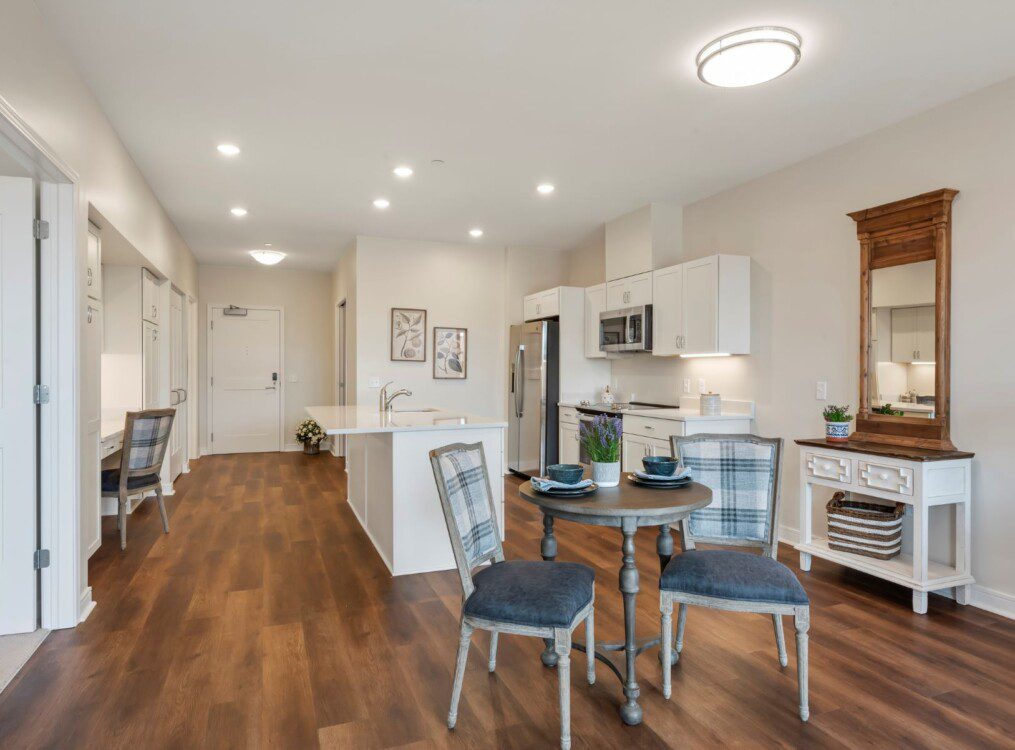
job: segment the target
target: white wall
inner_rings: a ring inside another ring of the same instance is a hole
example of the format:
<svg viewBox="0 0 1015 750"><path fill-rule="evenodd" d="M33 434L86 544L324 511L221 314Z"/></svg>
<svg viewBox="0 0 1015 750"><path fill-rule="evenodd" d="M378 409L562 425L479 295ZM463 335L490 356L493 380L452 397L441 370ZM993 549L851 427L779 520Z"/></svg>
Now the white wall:
<svg viewBox="0 0 1015 750"><path fill-rule="evenodd" d="M1015 451L1015 390L1010 383L1015 354L1007 345L1015 328L1015 308L1009 303L1011 278L1015 275L1015 225L1011 208L1015 200L1015 78L684 208L684 245L687 259L722 252L752 255L752 356L724 359L675 360L641 357L615 362L614 377L622 391L635 390L641 399L674 400L683 377L706 378L707 386L727 396L757 401L757 432L791 439L822 435L821 406L814 398L815 380L827 380L829 401L856 405L858 390L859 251L854 223L845 213L944 187L961 190L954 203L952 313L952 437L957 447L975 452L973 479L973 571L979 584L973 600L1015 613L1015 503L1011 502L1015 471L1011 456ZM798 450L791 444L785 454L783 524L796 529Z"/></svg>
<svg viewBox="0 0 1015 750"><path fill-rule="evenodd" d="M61 40L54 35L31 0L4 0L0 28L0 95L61 160L76 172L79 179L76 212L77 268L86 266L86 233L89 203L95 206L150 261L151 267L187 293L196 294L196 261L102 111L99 104L63 50ZM81 372L78 404L79 434L95 430L99 417L99 372ZM89 491L93 480L86 478L98 461L98 446L94 440L82 440L78 472L82 494ZM87 562L82 545L79 574L82 614L92 606L87 584ZM85 276L82 271L74 295L83 309L85 294ZM79 363L88 361L86 354L79 350Z"/></svg>
<svg viewBox="0 0 1015 750"><path fill-rule="evenodd" d="M200 265L198 271L199 348L199 432L202 453L207 452L207 381L207 304L232 304L249 307L266 306L284 308L284 359L282 376L285 380L285 438L288 449L298 448L294 435L296 426L306 418L305 406L333 403L334 317L332 300L333 282L331 273L271 268ZM299 382L290 382L290 377L295 374Z"/></svg>

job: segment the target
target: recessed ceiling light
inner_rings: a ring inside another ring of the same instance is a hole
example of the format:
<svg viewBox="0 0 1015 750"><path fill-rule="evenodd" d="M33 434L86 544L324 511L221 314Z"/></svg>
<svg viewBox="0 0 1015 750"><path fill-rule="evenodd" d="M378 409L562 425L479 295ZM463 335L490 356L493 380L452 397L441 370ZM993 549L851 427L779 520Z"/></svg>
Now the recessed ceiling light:
<svg viewBox="0 0 1015 750"><path fill-rule="evenodd" d="M432 166L437 167L445 165L445 161L441 159L432 159L430 163Z"/></svg>
<svg viewBox="0 0 1015 750"><path fill-rule="evenodd" d="M248 252L255 261L264 265L272 266L283 260L287 256L284 252L272 250L253 250Z"/></svg>
<svg viewBox="0 0 1015 750"><path fill-rule="evenodd" d="M546 183L542 183L537 186L537 190L540 194L544 195L548 195L554 192L555 188L554 184Z"/></svg>
<svg viewBox="0 0 1015 750"><path fill-rule="evenodd" d="M727 34L706 45L697 55L696 62L699 78L705 83L720 87L744 87L758 84L777 78L792 69L800 59L801 38L794 30L778 27L755 27Z"/></svg>
<svg viewBox="0 0 1015 750"><path fill-rule="evenodd" d="M241 151L239 147L233 144L224 143L218 145L217 149L222 155L229 156L237 156Z"/></svg>
<svg viewBox="0 0 1015 750"><path fill-rule="evenodd" d="M246 216L248 212L246 208L240 207L234 207L229 210L231 214L236 217L241 217Z"/></svg>
<svg viewBox="0 0 1015 750"><path fill-rule="evenodd" d="M373 201L374 207L380 209L385 209L389 207L390 203L386 198L378 198Z"/></svg>
<svg viewBox="0 0 1015 750"><path fill-rule="evenodd" d="M483 236L484 232L481 228L473 228L469 230L470 237L477 238Z"/></svg>
<svg viewBox="0 0 1015 750"><path fill-rule="evenodd" d="M406 166L398 166L393 169L393 173L397 176L401 178L407 178L413 175L413 168Z"/></svg>

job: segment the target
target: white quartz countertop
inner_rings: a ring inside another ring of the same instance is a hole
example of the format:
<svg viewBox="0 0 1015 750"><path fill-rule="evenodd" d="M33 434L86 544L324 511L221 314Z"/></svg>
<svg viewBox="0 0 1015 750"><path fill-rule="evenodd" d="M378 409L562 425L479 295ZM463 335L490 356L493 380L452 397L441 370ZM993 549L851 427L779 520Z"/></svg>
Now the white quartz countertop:
<svg viewBox="0 0 1015 750"><path fill-rule="evenodd" d="M506 428L508 423L501 419L439 409L421 410L429 407L402 407L403 411L396 410L386 414L380 413L376 407L364 406L307 406L306 410L309 416L318 422L328 435L337 435L415 431L427 431L457 429Z"/></svg>
<svg viewBox="0 0 1015 750"><path fill-rule="evenodd" d="M927 412L927 413L935 411L935 405L931 404L910 403L902 402L891 402L891 406L893 410L897 410L915 412Z"/></svg>
<svg viewBox="0 0 1015 750"><path fill-rule="evenodd" d="M679 408L648 408L644 409L634 408L616 412L615 416L624 416L628 415L646 418L655 418L673 421L715 421L750 420L754 418L754 402L722 399L722 413L718 415L701 415L700 410L700 403L698 397L681 397ZM580 404L575 401L560 401L557 406L580 408Z"/></svg>

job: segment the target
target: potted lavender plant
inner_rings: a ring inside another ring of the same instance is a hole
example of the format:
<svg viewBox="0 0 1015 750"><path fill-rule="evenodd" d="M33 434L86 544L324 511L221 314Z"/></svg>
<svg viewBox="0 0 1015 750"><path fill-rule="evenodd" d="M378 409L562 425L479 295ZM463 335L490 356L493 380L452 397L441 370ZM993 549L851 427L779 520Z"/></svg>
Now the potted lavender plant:
<svg viewBox="0 0 1015 750"><path fill-rule="evenodd" d="M618 486L620 479L620 464L622 429L621 418L600 414L590 422L581 423L580 439L584 448L592 463L592 480L601 487Z"/></svg>

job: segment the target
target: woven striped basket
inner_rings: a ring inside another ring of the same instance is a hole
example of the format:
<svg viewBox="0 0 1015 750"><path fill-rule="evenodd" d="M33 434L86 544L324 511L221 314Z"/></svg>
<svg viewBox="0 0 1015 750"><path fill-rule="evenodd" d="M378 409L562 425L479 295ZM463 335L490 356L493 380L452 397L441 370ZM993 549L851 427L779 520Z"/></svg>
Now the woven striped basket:
<svg viewBox="0 0 1015 750"><path fill-rule="evenodd" d="M901 552L902 522L906 506L902 503L897 503L893 506L859 501L848 499L845 492L836 492L826 506L828 545L831 549L884 560L892 559Z"/></svg>

